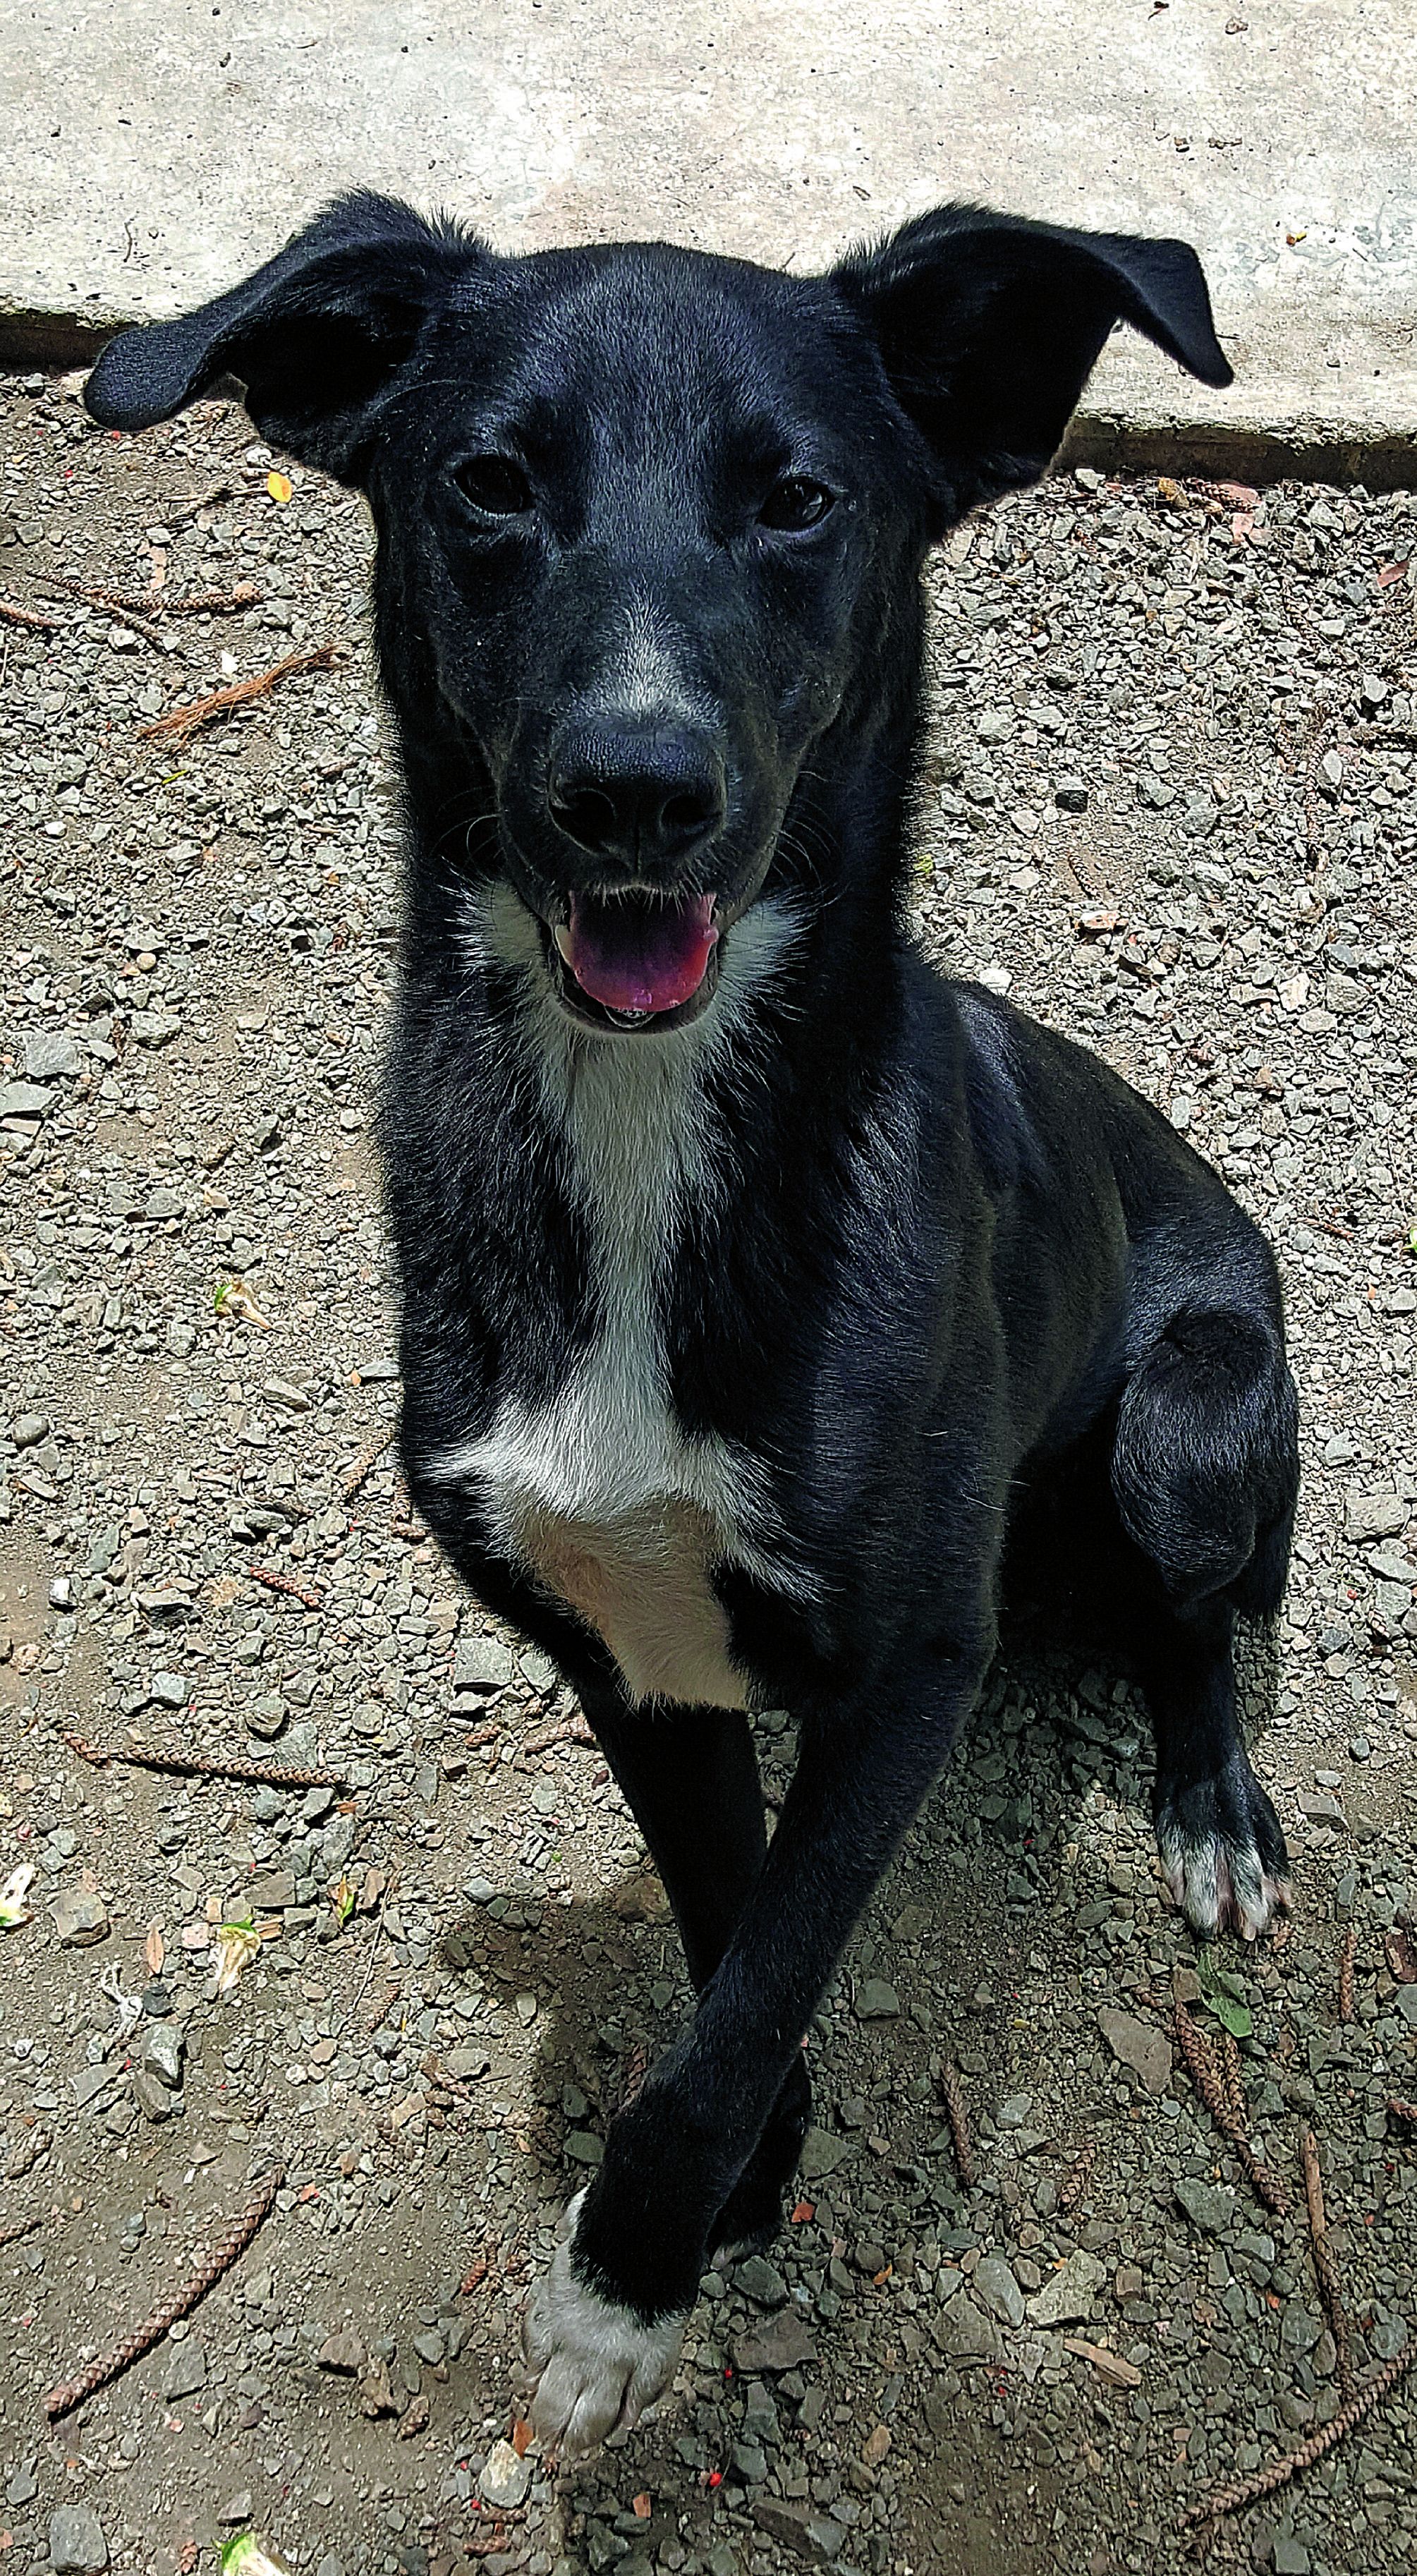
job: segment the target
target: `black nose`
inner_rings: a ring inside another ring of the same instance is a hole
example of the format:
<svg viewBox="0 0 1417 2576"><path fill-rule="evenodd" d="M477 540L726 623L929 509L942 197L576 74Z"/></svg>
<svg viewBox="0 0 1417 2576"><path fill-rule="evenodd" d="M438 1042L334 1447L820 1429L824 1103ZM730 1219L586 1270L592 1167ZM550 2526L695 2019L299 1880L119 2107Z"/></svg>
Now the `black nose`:
<svg viewBox="0 0 1417 2576"><path fill-rule="evenodd" d="M581 850L639 872L645 864L680 856L711 835L723 822L726 806L723 763L709 742L689 731L661 728L648 729L612 725L580 726L561 737L551 762L546 799L555 825Z"/></svg>

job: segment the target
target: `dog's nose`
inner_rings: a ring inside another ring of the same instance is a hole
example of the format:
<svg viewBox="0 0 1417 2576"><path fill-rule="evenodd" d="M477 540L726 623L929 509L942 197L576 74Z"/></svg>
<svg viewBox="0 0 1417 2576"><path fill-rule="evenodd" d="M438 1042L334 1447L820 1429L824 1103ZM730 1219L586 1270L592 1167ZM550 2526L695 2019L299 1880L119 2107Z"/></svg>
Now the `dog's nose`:
<svg viewBox="0 0 1417 2576"><path fill-rule="evenodd" d="M723 763L709 742L684 729L582 726L562 737L551 762L546 801L555 824L580 850L640 872L645 865L683 855L721 827L726 808Z"/></svg>

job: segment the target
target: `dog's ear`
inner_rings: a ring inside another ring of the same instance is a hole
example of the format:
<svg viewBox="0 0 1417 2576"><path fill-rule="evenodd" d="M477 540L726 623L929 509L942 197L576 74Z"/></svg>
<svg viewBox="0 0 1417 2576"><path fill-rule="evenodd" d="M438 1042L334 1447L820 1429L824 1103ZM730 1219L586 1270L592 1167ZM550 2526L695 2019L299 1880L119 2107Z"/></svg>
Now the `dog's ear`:
<svg viewBox="0 0 1417 2576"><path fill-rule="evenodd" d="M1233 374L1216 339L1204 274L1192 248L1179 241L1066 230L969 206L949 206L914 219L878 247L854 252L833 273L836 288L872 332L897 399L936 451L947 489L939 496L949 518L985 498L1035 482L1044 473L1112 327L1124 320L1207 385L1225 387Z"/></svg>
<svg viewBox="0 0 1417 2576"><path fill-rule="evenodd" d="M339 200L242 284L191 315L123 333L106 346L88 380L84 402L100 425L129 432L172 417L227 375L240 381L247 411L261 434L287 451L348 481L357 481L378 395L413 348L426 323L490 255L474 236L447 222L429 223L398 201L365 192Z"/></svg>

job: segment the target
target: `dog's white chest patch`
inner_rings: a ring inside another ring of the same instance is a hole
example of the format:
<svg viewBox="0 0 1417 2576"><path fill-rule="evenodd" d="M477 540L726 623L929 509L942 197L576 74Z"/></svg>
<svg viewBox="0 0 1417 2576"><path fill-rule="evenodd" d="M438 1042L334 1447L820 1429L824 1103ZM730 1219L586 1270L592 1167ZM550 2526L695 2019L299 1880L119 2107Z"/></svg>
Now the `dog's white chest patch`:
<svg viewBox="0 0 1417 2576"><path fill-rule="evenodd" d="M659 1040L586 1042L549 1005L526 1015L538 1055L543 1107L566 1139L590 1239L597 1314L592 1340L564 1385L543 1404L506 1400L488 1433L431 1461L433 1473L476 1485L501 1546L599 1633L614 1655L631 1698L746 1707L750 1680L730 1659L727 1619L710 1579L715 1565L744 1564L781 1586L785 1573L759 1553L769 1513L760 1463L717 1438L686 1439L669 1402L660 1305L684 1210L718 1186L703 1107L703 1071L708 1052L733 1023L733 989L726 975L711 1032L701 1022ZM788 925L765 922L755 939L741 940L751 917L734 934L740 973L751 973L754 948L779 953Z"/></svg>

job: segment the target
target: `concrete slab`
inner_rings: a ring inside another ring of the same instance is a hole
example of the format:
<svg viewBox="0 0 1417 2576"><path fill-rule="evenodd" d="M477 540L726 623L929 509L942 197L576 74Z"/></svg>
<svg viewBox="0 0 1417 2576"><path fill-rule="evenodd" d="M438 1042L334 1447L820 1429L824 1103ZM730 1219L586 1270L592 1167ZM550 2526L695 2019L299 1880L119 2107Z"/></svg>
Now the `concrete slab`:
<svg viewBox="0 0 1417 2576"><path fill-rule="evenodd" d="M1125 334L1107 354L1072 439L1077 456L1266 472L1295 468L1417 485L1417 251L1411 130L1417 35L1409 0L1074 0L1027 12L1001 0L674 0L609 7L592 0L376 0L36 0L11 14L0 59L0 116L10 217L0 249L0 356L72 362L114 321L170 313L234 281L338 187L371 183L470 215L505 249L612 235L663 235L776 261L822 261L850 237L955 194L1079 224L1178 233L1203 250L1237 386L1222 396L1192 386Z"/></svg>

